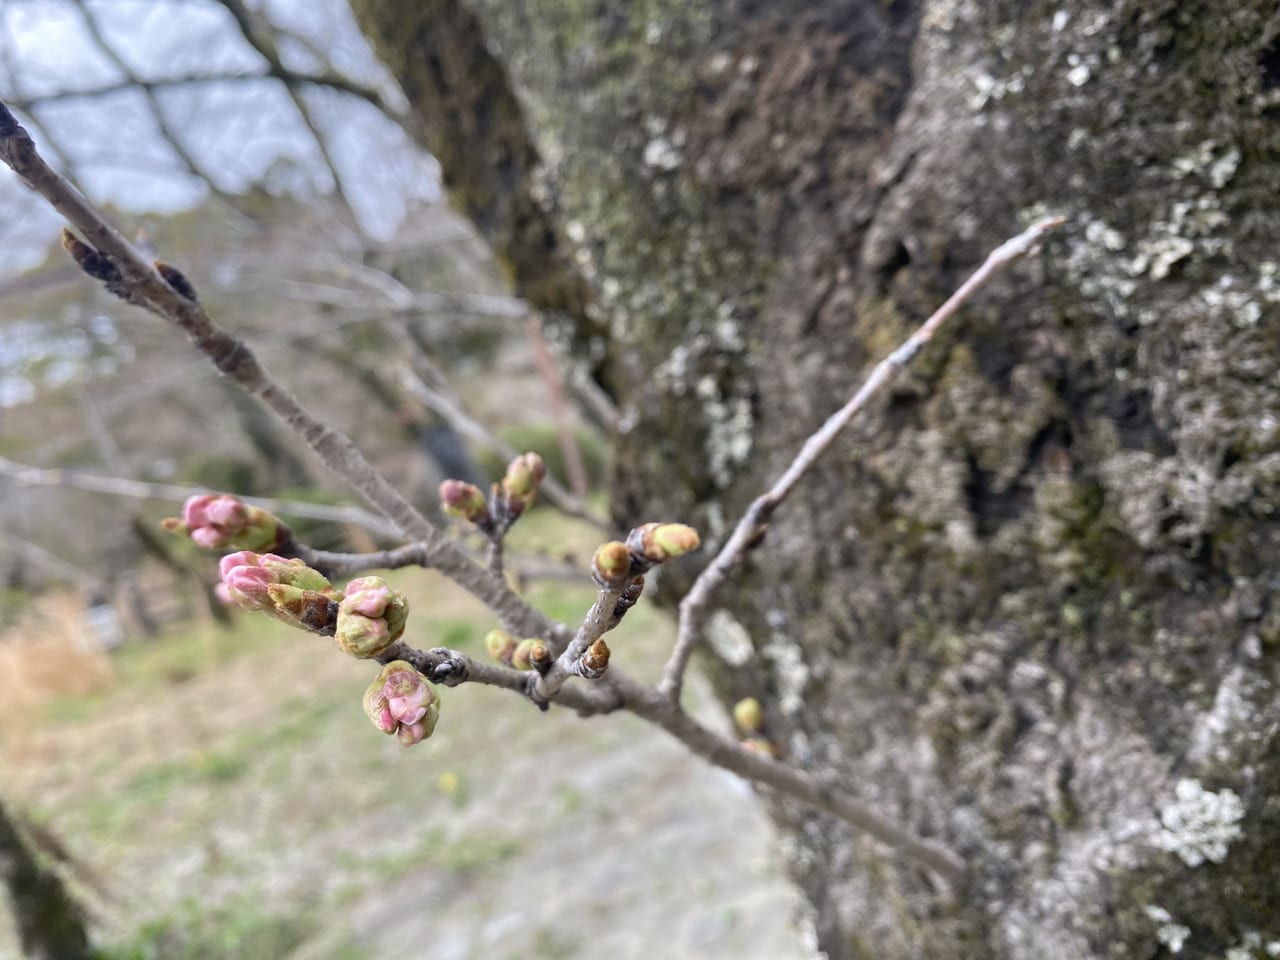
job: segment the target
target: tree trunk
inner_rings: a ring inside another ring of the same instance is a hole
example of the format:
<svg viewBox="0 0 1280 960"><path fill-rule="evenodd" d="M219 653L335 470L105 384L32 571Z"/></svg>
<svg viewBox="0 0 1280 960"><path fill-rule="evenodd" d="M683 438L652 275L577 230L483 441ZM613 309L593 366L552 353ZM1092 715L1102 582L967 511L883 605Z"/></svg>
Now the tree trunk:
<svg viewBox="0 0 1280 960"><path fill-rule="evenodd" d="M1000 280L797 491L720 605L709 664L725 698L758 695L783 756L855 791L908 825L964 853L979 879L959 898L829 818L790 802L773 802L822 949L830 958L1147 957L1183 944L1180 956L1280 954L1280 741L1277 730L1280 449L1280 167L1280 18L1273 0L1014 3L736 0L650 3L354 0L357 16L422 118L423 141L481 171L491 164L485 115L466 115L472 75L519 92L524 126L504 114L503 134L520 143L528 175L509 180L543 211L542 249L570 249L596 300L567 311L595 336L593 360L624 409L613 505L618 520L685 519L716 540L859 379L995 247L1036 215L1061 211L1072 223L1042 254ZM510 263L529 260L522 240L464 193L458 197Z"/></svg>
<svg viewBox="0 0 1280 960"><path fill-rule="evenodd" d="M6 889L11 902L24 954L32 960L88 960L90 949L84 916L56 873L40 863L14 819L0 801L0 882Z"/></svg>

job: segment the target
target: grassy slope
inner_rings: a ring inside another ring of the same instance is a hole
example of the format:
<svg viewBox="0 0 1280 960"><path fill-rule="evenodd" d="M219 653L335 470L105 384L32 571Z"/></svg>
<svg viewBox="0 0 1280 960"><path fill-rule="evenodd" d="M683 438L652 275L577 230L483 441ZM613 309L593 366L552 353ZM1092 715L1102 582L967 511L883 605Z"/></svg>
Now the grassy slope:
<svg viewBox="0 0 1280 960"><path fill-rule="evenodd" d="M561 710L545 715L497 690L467 687L443 692L442 720L433 739L409 751L377 733L361 713L359 697L375 671L338 655L327 641L245 615L232 635L197 626L122 653L113 689L93 697L47 702L37 714L3 718L5 786L104 877L114 899L99 903L103 937L118 958L414 958L454 958L801 957L800 938L790 924L791 896L771 860L767 828L745 785L686 756L677 745L629 716L581 720ZM475 648L491 622L481 609L430 574L416 571L396 575L414 604L409 637L420 644ZM617 633L614 661L641 674L656 671L670 637L667 625L642 603ZM586 608L591 589L553 585L533 589L540 605L561 617ZM526 543L559 535L534 517L523 532ZM11 931L0 931L0 957L14 956Z"/></svg>

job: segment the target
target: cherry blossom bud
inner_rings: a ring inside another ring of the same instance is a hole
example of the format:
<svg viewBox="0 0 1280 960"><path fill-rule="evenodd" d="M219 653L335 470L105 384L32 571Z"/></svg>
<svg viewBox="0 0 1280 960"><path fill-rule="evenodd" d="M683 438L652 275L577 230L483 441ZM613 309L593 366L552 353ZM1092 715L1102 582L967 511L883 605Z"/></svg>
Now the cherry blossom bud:
<svg viewBox="0 0 1280 960"><path fill-rule="evenodd" d="M486 634L484 642L488 653L495 659L507 665L512 665L512 659L516 646L516 641L509 633L501 629L493 629Z"/></svg>
<svg viewBox="0 0 1280 960"><path fill-rule="evenodd" d="M372 723L386 734L395 734L406 747L428 738L435 728L439 715L439 700L425 677L406 662L397 660L383 666L377 678L364 694L363 706Z"/></svg>
<svg viewBox="0 0 1280 960"><path fill-rule="evenodd" d="M231 602L244 609L251 610L270 609L271 603L267 588L277 580L271 572L260 567L258 554L251 551L240 551L224 556L220 561L219 566L221 578Z"/></svg>
<svg viewBox="0 0 1280 960"><path fill-rule="evenodd" d="M697 530L687 525L675 523L646 523L632 530L627 539L627 546L635 553L652 563L660 563L696 549L701 544Z"/></svg>
<svg viewBox="0 0 1280 960"><path fill-rule="evenodd" d="M168 518L161 522L165 529L186 534L199 545L207 549L225 549L229 547L255 551L270 550L281 546L290 539L291 534L287 526L267 511L247 505L237 497L230 495L203 494L188 498L184 505L182 518Z"/></svg>
<svg viewBox="0 0 1280 960"><path fill-rule="evenodd" d="M597 548L592 560L592 573L597 582L604 586L618 586L630 575L632 561L631 553L626 544L619 541L610 541Z"/></svg>
<svg viewBox="0 0 1280 960"><path fill-rule="evenodd" d="M404 595L394 590L382 578L370 576L355 579L348 583L338 609L335 642L346 653L359 659L373 658L384 652L403 634L408 617L408 605Z"/></svg>
<svg viewBox="0 0 1280 960"><path fill-rule="evenodd" d="M440 484L439 491L442 508L446 514L464 519L482 528L488 527L492 522L485 496L479 488L472 484L448 478Z"/></svg>
<svg viewBox="0 0 1280 960"><path fill-rule="evenodd" d="M757 733L762 729L764 721L764 714L762 706L756 698L750 697L738 701L734 706L732 712L735 723L744 734L752 734Z"/></svg>
<svg viewBox="0 0 1280 960"><path fill-rule="evenodd" d="M513 517L518 516L530 507L535 500L538 487L546 472L545 464L540 456L533 452L527 452L517 456L509 463L504 477L500 485L500 492L507 511Z"/></svg>

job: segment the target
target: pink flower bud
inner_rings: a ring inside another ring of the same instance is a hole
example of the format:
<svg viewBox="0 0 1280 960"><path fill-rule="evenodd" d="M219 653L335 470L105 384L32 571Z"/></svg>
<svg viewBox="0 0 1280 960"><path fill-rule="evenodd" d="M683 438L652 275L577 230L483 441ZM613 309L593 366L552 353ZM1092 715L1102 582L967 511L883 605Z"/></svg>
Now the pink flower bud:
<svg viewBox="0 0 1280 960"><path fill-rule="evenodd" d="M452 479L447 479L440 484L439 491L442 508L446 514L464 519L483 528L492 522L485 497L482 491L475 485Z"/></svg>
<svg viewBox="0 0 1280 960"><path fill-rule="evenodd" d="M205 508L205 514L209 523L223 528L229 533L237 533L249 523L249 510L241 501L234 497L224 495L212 499Z"/></svg>
<svg viewBox="0 0 1280 960"><path fill-rule="evenodd" d="M199 545L207 549L223 549L227 547L238 547L250 550L269 550L280 546L288 541L291 535L287 527L273 515L262 509L244 504L239 498L229 495L200 494L189 498L184 504L182 519L169 518L161 523L166 529L186 533Z"/></svg>
<svg viewBox="0 0 1280 960"><path fill-rule="evenodd" d="M249 550L243 550L223 556L219 562L219 572L224 578L229 570L241 566L258 566L259 555Z"/></svg>
<svg viewBox="0 0 1280 960"><path fill-rule="evenodd" d="M408 608L405 597L380 578L370 576L355 579L348 584L338 609L335 643L347 654L360 659L374 658L387 650L403 633L407 622Z"/></svg>
<svg viewBox="0 0 1280 960"><path fill-rule="evenodd" d="M383 667L377 678L364 694L363 703L366 714L377 728L387 734L395 733L404 745L408 746L430 737L438 720L439 712L439 701L426 678L405 661L392 661Z"/></svg>
<svg viewBox="0 0 1280 960"><path fill-rule="evenodd" d="M277 581L271 572L258 565L259 556L251 551L242 551L224 556L220 563L221 579L232 602L244 609L251 610L269 610L272 606L268 588Z"/></svg>
<svg viewBox="0 0 1280 960"><path fill-rule="evenodd" d="M208 494L191 496L184 502L182 520L190 530L208 525L207 507L215 499L214 495Z"/></svg>

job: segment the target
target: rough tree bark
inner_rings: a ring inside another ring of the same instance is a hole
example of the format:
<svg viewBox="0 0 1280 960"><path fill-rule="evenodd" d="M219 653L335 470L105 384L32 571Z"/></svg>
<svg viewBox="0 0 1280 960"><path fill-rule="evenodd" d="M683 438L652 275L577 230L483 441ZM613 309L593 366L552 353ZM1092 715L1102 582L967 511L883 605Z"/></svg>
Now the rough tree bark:
<svg viewBox="0 0 1280 960"><path fill-rule="evenodd" d="M774 802L822 949L830 958L1154 957L1185 938L1181 956L1280 955L1279 575L1280 425L1280 16L1273 1L1119 0L882 2L507 0L353 1L360 23L403 86L450 183L534 303L566 313L592 342L600 374L624 408L613 510L624 524L661 517L695 522L715 540L876 360L1031 212L1067 213L1074 225L1034 263L1002 279L785 507L717 617L712 670L724 696L759 695L783 755L845 785L972 859L979 880L958 898L811 809ZM571 270L588 282L595 300L584 300Z"/></svg>
<svg viewBox="0 0 1280 960"><path fill-rule="evenodd" d="M32 960L87 960L91 955L84 915L57 873L42 863L24 836L15 819L0 801L0 884L7 892L17 924L20 941L24 954Z"/></svg>

